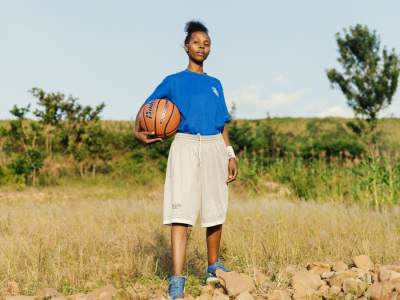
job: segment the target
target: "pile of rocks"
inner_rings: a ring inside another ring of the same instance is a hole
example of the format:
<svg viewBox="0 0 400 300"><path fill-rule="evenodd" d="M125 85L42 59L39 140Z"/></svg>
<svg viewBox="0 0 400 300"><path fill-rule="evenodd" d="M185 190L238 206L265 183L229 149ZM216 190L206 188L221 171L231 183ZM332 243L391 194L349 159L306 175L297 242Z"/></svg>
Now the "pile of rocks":
<svg viewBox="0 0 400 300"><path fill-rule="evenodd" d="M364 255L353 257L353 265L348 265L342 262L326 263L315 262L310 264L305 268L294 266L286 268L279 276L282 280L287 280L291 288L284 290L273 291L268 297L268 300L315 300L323 298L326 300L333 300L338 299L353 300L357 299L364 300L400 300L400 260L396 260L390 265L385 265L373 264L369 257Z"/></svg>
<svg viewBox="0 0 400 300"><path fill-rule="evenodd" d="M276 282L283 283L288 288L277 290L271 290L261 298L258 292L265 286L274 286L258 268L250 268L246 270L249 275L243 273L216 271L221 284L198 287L201 295L196 298L185 293L185 300L228 300L232 299L243 300L261 300L267 298L267 300L370 300L400 300L400 260L397 260L390 265L373 264L369 257L362 255L353 258L353 265L348 265L342 262L326 263L315 262L307 264L305 267L293 266L288 267L277 276ZM52 298L54 300L166 300L168 286L164 284L160 285L155 284L148 286L139 283L127 288L118 290L114 286L109 285L96 289L97 284L90 282L85 285L85 291L94 290L90 292L64 296L54 289L50 288L40 290L36 296L20 296L17 282L9 282L1 291L0 300L32 300Z"/></svg>

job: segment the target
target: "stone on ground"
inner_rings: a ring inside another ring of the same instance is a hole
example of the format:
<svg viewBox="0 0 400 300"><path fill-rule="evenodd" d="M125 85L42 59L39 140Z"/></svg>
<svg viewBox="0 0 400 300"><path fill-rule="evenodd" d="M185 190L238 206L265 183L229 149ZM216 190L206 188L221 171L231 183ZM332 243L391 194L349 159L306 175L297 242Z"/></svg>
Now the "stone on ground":
<svg viewBox="0 0 400 300"><path fill-rule="evenodd" d="M146 292L139 292L137 295L139 299L149 299L151 296L151 294ZM85 298L88 300L93 300L91 299L95 300L96 298L89 299Z"/></svg>
<svg viewBox="0 0 400 300"><path fill-rule="evenodd" d="M396 266L400 266L400 259L396 260L390 265Z"/></svg>
<svg viewBox="0 0 400 300"><path fill-rule="evenodd" d="M252 268L248 268L244 271L248 274L253 278L257 285L259 285L265 282L266 279L267 281L267 276L264 274L263 274L261 269L254 267Z"/></svg>
<svg viewBox="0 0 400 300"><path fill-rule="evenodd" d="M274 292L267 297L267 300L290 300L292 299L290 293L287 291L282 290L278 290Z"/></svg>
<svg viewBox="0 0 400 300"><path fill-rule="evenodd" d="M347 270L345 271L341 271L334 274L329 280L329 284L332 288L332 286L336 286L341 287L343 283L344 280L351 278L356 279L358 275L357 272L351 270Z"/></svg>
<svg viewBox="0 0 400 300"><path fill-rule="evenodd" d="M382 270L379 275L380 282L383 282L396 279L396 278L400 277L400 273L398 273L394 271L384 269L386 270Z"/></svg>
<svg viewBox="0 0 400 300"><path fill-rule="evenodd" d="M310 269L309 271L310 273L314 273L320 275L321 275L324 273L329 272L331 271L331 267L329 263L325 263L315 262L310 265Z"/></svg>
<svg viewBox="0 0 400 300"><path fill-rule="evenodd" d="M317 291L311 288L305 288L297 290L296 291L292 297L295 300L320 300L321 296L321 292L319 291Z"/></svg>
<svg viewBox="0 0 400 300"><path fill-rule="evenodd" d="M205 293L209 293L213 291L215 289L210 285L206 285L201 287L200 286L200 290L201 294Z"/></svg>
<svg viewBox="0 0 400 300"><path fill-rule="evenodd" d="M328 300L337 299L337 295L341 292L341 288L336 286L333 286L328 289L323 291L322 293L325 299Z"/></svg>
<svg viewBox="0 0 400 300"><path fill-rule="evenodd" d="M66 296L67 300L74 300L82 298L85 298L83 297L87 295L83 293L77 293L79 294L75 294Z"/></svg>
<svg viewBox="0 0 400 300"><path fill-rule="evenodd" d="M212 296L210 294L206 293L203 294L196 298L196 300L212 300Z"/></svg>
<svg viewBox="0 0 400 300"><path fill-rule="evenodd" d="M67 300L67 298L63 296L59 297L55 297L51 298L53 300Z"/></svg>
<svg viewBox="0 0 400 300"><path fill-rule="evenodd" d="M213 300L229 300L229 296L227 295L223 295L219 296L215 298L213 296Z"/></svg>
<svg viewBox="0 0 400 300"><path fill-rule="evenodd" d="M393 285L388 282L383 282L385 283L377 283L370 285L366 293L367 297L368 298L372 300L390 300L393 292Z"/></svg>
<svg viewBox="0 0 400 300"><path fill-rule="evenodd" d="M348 265L341 261L337 262L336 262L334 266L333 264L332 270L336 272L343 271L344 271L348 269Z"/></svg>
<svg viewBox="0 0 400 300"><path fill-rule="evenodd" d="M243 292L237 296L236 299L237 300L254 300L253 296L249 293L247 292ZM286 299L289 300L291 299ZM284 300L286 300L285 298Z"/></svg>
<svg viewBox="0 0 400 300"><path fill-rule="evenodd" d="M225 296L225 295L222 290L218 289L217 289L213 291L211 295L212 295L213 299L215 299L221 296Z"/></svg>
<svg viewBox="0 0 400 300"><path fill-rule="evenodd" d="M13 296L5 298L1 298L3 299L12 300L35 300L33 296L26 296L20 295L18 296ZM3 297L3 296L4 295L0 296Z"/></svg>
<svg viewBox="0 0 400 300"><path fill-rule="evenodd" d="M352 260L356 267L360 269L369 270L373 268L374 266L372 262L368 256L364 255L360 255L352 258Z"/></svg>
<svg viewBox="0 0 400 300"><path fill-rule="evenodd" d="M396 300L399 294L396 290L395 292L392 293L391 300Z"/></svg>
<svg viewBox="0 0 400 300"><path fill-rule="evenodd" d="M322 279L328 279L332 276L333 276L335 272L331 271L333 272L324 272L321 276Z"/></svg>
<svg viewBox="0 0 400 300"><path fill-rule="evenodd" d="M323 285L319 287L318 292L319 290L322 294L326 289L327 291L330 287L327 285Z"/></svg>
<svg viewBox="0 0 400 300"><path fill-rule="evenodd" d="M237 297L241 293L246 291L250 293L255 290L255 286L253 281L251 277L243 273L239 274L235 272L226 272L220 269L215 272L221 284L230 297Z"/></svg>
<svg viewBox="0 0 400 300"><path fill-rule="evenodd" d="M85 297L86 300L95 300L105 298L105 299L102 300L109 300L107 299L106 298L111 297L111 298L117 295L118 291L115 287L110 284L108 285L103 287L95 290L87 294ZM142 295L147 297L142 297L138 296L141 298L145 298L147 299L151 296L147 295ZM138 293L138 295L140 294L142 293Z"/></svg>
<svg viewBox="0 0 400 300"><path fill-rule="evenodd" d="M356 279L350 278L343 281L343 289L344 293L352 293L357 295L357 297L360 297L362 294L367 288L367 284L359 279Z"/></svg>
<svg viewBox="0 0 400 300"><path fill-rule="evenodd" d="M321 284L321 279L319 275L307 272L301 272L292 277L291 284L292 288L299 290L305 288L317 289Z"/></svg>
<svg viewBox="0 0 400 300"><path fill-rule="evenodd" d="M281 277L286 276L290 278L292 277L298 273L302 272L306 272L307 271L306 269L299 266L298 266L293 265L288 267L280 273L279 278L283 278Z"/></svg>
<svg viewBox="0 0 400 300"><path fill-rule="evenodd" d="M1 298L3 299L19 295L20 290L19 286L17 282L7 282L7 283L4 288L0 290Z"/></svg>
<svg viewBox="0 0 400 300"><path fill-rule="evenodd" d="M45 297L47 297L51 296L52 298L57 297L63 297L63 295L56 290L52 288L47 288L40 290L38 293L38 298L41 299Z"/></svg>

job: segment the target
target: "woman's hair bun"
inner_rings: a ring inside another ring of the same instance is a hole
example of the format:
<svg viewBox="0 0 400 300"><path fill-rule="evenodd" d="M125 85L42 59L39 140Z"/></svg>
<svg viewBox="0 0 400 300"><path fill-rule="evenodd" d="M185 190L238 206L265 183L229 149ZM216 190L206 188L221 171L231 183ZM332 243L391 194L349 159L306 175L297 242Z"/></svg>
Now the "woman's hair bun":
<svg viewBox="0 0 400 300"><path fill-rule="evenodd" d="M208 34L208 30L206 26L200 21L190 20L192 21L187 22L185 25L184 31L188 34L187 35L185 39L184 44L188 44L190 40L191 34L198 31L204 32L207 34Z"/></svg>
<svg viewBox="0 0 400 300"><path fill-rule="evenodd" d="M197 21L193 20L186 23L184 31L188 34L190 34L197 31L201 31L207 33L208 35L208 30L204 24L200 21Z"/></svg>

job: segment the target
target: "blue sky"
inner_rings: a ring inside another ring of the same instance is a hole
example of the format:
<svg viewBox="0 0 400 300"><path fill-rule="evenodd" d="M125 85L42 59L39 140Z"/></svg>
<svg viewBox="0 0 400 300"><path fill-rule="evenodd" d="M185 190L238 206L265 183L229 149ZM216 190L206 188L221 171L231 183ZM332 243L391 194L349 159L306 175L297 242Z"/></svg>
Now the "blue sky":
<svg viewBox="0 0 400 300"><path fill-rule="evenodd" d="M340 91L331 89L325 74L327 68L338 67L335 33L360 23L376 30L382 39L382 44L400 53L399 20L400 0L371 1L367 0L309 1L269 1L265 0L243 1L204 1L176 0L167 1L83 0L0 0L0 119L10 118L9 111L14 104L25 106L30 102L35 109L35 99L26 91L35 86L50 92L59 92L79 98L82 104L95 106L105 101L106 107L102 115L104 119L127 120L134 118L140 106L166 75L181 71L187 67L188 59L181 46L185 37L183 30L185 22L194 19L201 19L209 28L212 41L211 53L205 64L205 71L222 82L228 107L235 101L237 105L237 118L265 118L268 111L271 116L311 117L320 116L336 116L351 117L352 113ZM400 95L398 91L391 107L380 116L393 114L400 118Z"/></svg>

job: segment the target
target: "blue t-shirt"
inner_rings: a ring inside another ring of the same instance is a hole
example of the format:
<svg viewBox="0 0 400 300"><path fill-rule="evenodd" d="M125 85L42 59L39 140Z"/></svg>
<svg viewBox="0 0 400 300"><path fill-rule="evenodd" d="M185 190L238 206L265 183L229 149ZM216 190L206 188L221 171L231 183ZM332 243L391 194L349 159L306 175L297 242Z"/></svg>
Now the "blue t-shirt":
<svg viewBox="0 0 400 300"><path fill-rule="evenodd" d="M231 121L225 101L222 86L219 80L204 74L200 74L192 72L186 69L182 72L167 76L146 101L146 104L155 99L164 99L172 101L178 108L181 114L181 123L177 132L196 135L199 133L202 135L215 135L220 133L224 130L225 123Z"/></svg>

